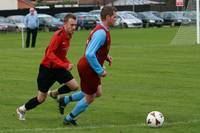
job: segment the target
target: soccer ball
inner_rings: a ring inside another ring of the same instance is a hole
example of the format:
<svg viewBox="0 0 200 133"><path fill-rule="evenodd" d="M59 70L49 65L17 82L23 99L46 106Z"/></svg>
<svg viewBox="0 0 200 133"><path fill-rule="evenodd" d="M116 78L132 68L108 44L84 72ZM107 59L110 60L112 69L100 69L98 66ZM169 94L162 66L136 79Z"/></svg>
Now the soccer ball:
<svg viewBox="0 0 200 133"><path fill-rule="evenodd" d="M153 111L151 112L147 115L147 117L146 122L149 127L161 127L163 125L164 121L164 117L162 113L157 111Z"/></svg>

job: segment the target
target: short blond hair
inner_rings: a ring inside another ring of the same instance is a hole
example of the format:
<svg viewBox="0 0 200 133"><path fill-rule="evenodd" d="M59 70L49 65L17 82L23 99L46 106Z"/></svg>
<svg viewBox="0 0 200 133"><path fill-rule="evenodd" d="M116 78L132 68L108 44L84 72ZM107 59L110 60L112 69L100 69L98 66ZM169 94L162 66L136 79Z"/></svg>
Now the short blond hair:
<svg viewBox="0 0 200 133"><path fill-rule="evenodd" d="M64 22L67 22L70 18L76 20L76 16L74 14L71 13L67 14L64 18Z"/></svg>

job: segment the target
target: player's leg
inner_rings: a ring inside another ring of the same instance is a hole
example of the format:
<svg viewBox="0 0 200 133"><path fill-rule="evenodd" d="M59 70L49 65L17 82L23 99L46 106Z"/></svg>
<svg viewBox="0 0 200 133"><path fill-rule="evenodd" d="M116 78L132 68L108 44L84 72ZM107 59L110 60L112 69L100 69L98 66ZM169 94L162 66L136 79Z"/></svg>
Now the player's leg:
<svg viewBox="0 0 200 133"><path fill-rule="evenodd" d="M35 46L37 35L37 28L33 30L32 31L32 40L31 47L34 48Z"/></svg>
<svg viewBox="0 0 200 133"><path fill-rule="evenodd" d="M84 93L81 91L79 91L72 94L72 95L61 97L57 100L59 101L63 101L65 105L69 104L70 102L77 101L81 100L84 96ZM102 89L101 85L99 85L96 94L95 92L95 97L100 97L102 93Z"/></svg>
<svg viewBox="0 0 200 133"><path fill-rule="evenodd" d="M49 89L53 84L55 81L51 74L49 69L41 65L39 71L39 72L37 80L38 88L38 92L37 96L32 98L27 102L23 105L19 107L18 107L16 111L18 115L18 119L21 120L25 120L25 112L29 110L33 109L43 102L44 102L47 96L47 93Z"/></svg>
<svg viewBox="0 0 200 133"><path fill-rule="evenodd" d="M66 106L67 105L71 102L75 101L79 101L80 100L84 97L84 93L81 91L77 91L79 92L76 92L69 96L59 97L58 100L59 104L59 108L60 114L64 114L64 109Z"/></svg>
<svg viewBox="0 0 200 133"><path fill-rule="evenodd" d="M77 124L74 119L76 117L86 110L93 101L94 101L95 97L100 96L101 96L102 89L100 84L97 88L97 89L96 93L92 94L85 94L84 98L81 99L76 105L73 109L64 119L64 124L70 124L77 125Z"/></svg>
<svg viewBox="0 0 200 133"><path fill-rule="evenodd" d="M77 90L79 88L79 84L77 82L73 77L73 76L70 72L65 69L56 69L55 77L56 81L57 81L61 84L65 84L63 86L59 88L55 91L50 91L48 92L49 96L53 97L52 98L57 100L59 104L59 110L61 114L64 114L64 109L66 105L63 100L59 100L59 99L58 95L63 94L69 93L69 92Z"/></svg>
<svg viewBox="0 0 200 133"><path fill-rule="evenodd" d="M100 84L97 89L97 92L95 93L95 97L101 97L102 93L102 85Z"/></svg>
<svg viewBox="0 0 200 133"><path fill-rule="evenodd" d="M56 99L58 98L57 96L61 94L65 94L70 92L73 91L77 90L79 87L79 86L76 80L74 79L72 74L68 71L64 69L57 69L56 77L57 75L56 80L61 84L65 84L56 90L47 92L49 93L47 94L54 99L58 100Z"/></svg>
<svg viewBox="0 0 200 133"><path fill-rule="evenodd" d="M79 87L79 86L76 80L74 79L71 80L65 83L65 85L57 90L57 95L60 94L65 94L71 92L69 91L74 91L78 89ZM64 109L68 103L66 102L68 101L64 102L64 97L61 98L56 98L58 99L59 107L60 114L64 114ZM81 93L76 94L79 95L76 97L82 97L83 94Z"/></svg>
<svg viewBox="0 0 200 133"><path fill-rule="evenodd" d="M48 95L52 98L56 100L58 99L58 95L62 94L66 94L72 91L74 91L78 89L79 87L79 86L76 80L74 79L73 79L69 81L65 83L63 83L65 84L56 90L50 91L48 91Z"/></svg>
<svg viewBox="0 0 200 133"><path fill-rule="evenodd" d="M21 120L25 120L25 112L34 108L40 104L44 102L47 96L47 93L46 93L39 91L38 90L38 94L37 96L32 98L27 102L23 105L17 108L17 110L16 110L18 115L18 119Z"/></svg>
<svg viewBox="0 0 200 133"><path fill-rule="evenodd" d="M26 41L26 48L28 48L30 43L30 36L31 32L29 28L27 28Z"/></svg>
<svg viewBox="0 0 200 133"><path fill-rule="evenodd" d="M88 108L89 104L90 104L94 101L94 97L96 96L92 95L89 95L85 94L84 98L81 99L76 105L73 109L64 119L63 123L67 125L71 124L75 126L77 125L76 121L73 119L76 117L86 110Z"/></svg>

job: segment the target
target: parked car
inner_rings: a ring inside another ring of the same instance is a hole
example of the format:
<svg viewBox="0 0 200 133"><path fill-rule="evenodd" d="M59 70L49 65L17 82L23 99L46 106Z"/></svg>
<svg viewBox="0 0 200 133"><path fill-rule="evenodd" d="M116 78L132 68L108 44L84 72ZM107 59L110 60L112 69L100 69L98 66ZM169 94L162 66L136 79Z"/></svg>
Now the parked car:
<svg viewBox="0 0 200 133"><path fill-rule="evenodd" d="M17 28L20 32L21 31L23 27L24 30L26 28L24 22L24 20L25 16L21 15L11 15L13 16L8 16L7 18L12 21L13 21L13 24L14 22L17 26Z"/></svg>
<svg viewBox="0 0 200 133"><path fill-rule="evenodd" d="M3 30L5 31L12 32L13 31L17 31L17 25L13 23L13 22L8 19L4 17L0 16L0 20L1 28L5 29Z"/></svg>
<svg viewBox="0 0 200 133"><path fill-rule="evenodd" d="M68 12L64 12L62 13L58 13L54 15L57 19L63 22L64 21L64 17L68 14L70 14Z"/></svg>
<svg viewBox="0 0 200 133"><path fill-rule="evenodd" d="M94 16L89 14L81 13L76 13L77 21L77 27L78 31L80 29L88 29L86 30L94 28L95 27L97 23L96 20L97 18Z"/></svg>
<svg viewBox="0 0 200 133"><path fill-rule="evenodd" d="M117 11L120 13L129 14L137 18L138 18L138 14L136 12L132 11Z"/></svg>
<svg viewBox="0 0 200 133"><path fill-rule="evenodd" d="M122 12L117 12L117 19L115 23L115 26L118 26L122 28L127 28L138 27L142 27L143 24L141 20L135 17L130 14L126 14Z"/></svg>
<svg viewBox="0 0 200 133"><path fill-rule="evenodd" d="M161 16L164 20L164 24L167 25L173 26L177 25L180 26L182 24L187 25L191 23L191 19L188 18L183 15L183 12L179 12L175 11L176 12L172 11L166 11L168 12L163 12L162 11Z"/></svg>
<svg viewBox="0 0 200 133"><path fill-rule="evenodd" d="M156 16L152 13L150 12L138 12L138 16L143 22L143 27L147 27L154 26L161 27L163 24L164 20L163 19Z"/></svg>
<svg viewBox="0 0 200 133"><path fill-rule="evenodd" d="M196 11L184 11L183 16L188 18L191 19L191 23L196 23Z"/></svg>
<svg viewBox="0 0 200 133"><path fill-rule="evenodd" d="M90 14L99 15L100 15L101 10L94 10L90 11Z"/></svg>
<svg viewBox="0 0 200 133"><path fill-rule="evenodd" d="M7 25L5 23L1 23L0 21L0 32L5 32L7 29Z"/></svg>
<svg viewBox="0 0 200 133"><path fill-rule="evenodd" d="M149 12L160 18L161 18L160 12L156 11L147 11Z"/></svg>
<svg viewBox="0 0 200 133"><path fill-rule="evenodd" d="M101 22L101 20L100 15L91 14L91 16L94 16L95 21L96 19L96 24L100 24Z"/></svg>
<svg viewBox="0 0 200 133"><path fill-rule="evenodd" d="M40 30L49 31L54 31L58 29L63 26L63 22L62 22L56 18L50 15L46 14L38 14L39 22L39 28Z"/></svg>

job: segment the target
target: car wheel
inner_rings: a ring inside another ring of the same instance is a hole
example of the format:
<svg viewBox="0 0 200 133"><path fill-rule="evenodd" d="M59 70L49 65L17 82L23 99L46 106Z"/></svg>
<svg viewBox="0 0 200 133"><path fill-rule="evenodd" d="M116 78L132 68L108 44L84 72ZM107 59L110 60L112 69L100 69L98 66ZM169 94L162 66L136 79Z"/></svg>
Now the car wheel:
<svg viewBox="0 0 200 133"><path fill-rule="evenodd" d="M128 25L125 23L123 23L122 26L122 28L128 28Z"/></svg>
<svg viewBox="0 0 200 133"><path fill-rule="evenodd" d="M17 26L15 31L17 32L21 32L21 29L18 27Z"/></svg>
<svg viewBox="0 0 200 133"><path fill-rule="evenodd" d="M149 27L149 23L146 23L145 26L147 29Z"/></svg>
<svg viewBox="0 0 200 133"><path fill-rule="evenodd" d="M82 29L81 28L79 25L77 28L78 31Z"/></svg>
<svg viewBox="0 0 200 133"><path fill-rule="evenodd" d="M161 25L157 25L158 28L161 28L163 26Z"/></svg>
<svg viewBox="0 0 200 133"><path fill-rule="evenodd" d="M171 25L171 27L174 27L175 26L175 22L172 22Z"/></svg>
<svg viewBox="0 0 200 133"><path fill-rule="evenodd" d="M49 30L50 32L49 27L45 26L44 29L45 32L49 32Z"/></svg>

